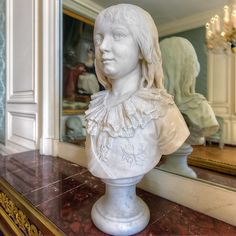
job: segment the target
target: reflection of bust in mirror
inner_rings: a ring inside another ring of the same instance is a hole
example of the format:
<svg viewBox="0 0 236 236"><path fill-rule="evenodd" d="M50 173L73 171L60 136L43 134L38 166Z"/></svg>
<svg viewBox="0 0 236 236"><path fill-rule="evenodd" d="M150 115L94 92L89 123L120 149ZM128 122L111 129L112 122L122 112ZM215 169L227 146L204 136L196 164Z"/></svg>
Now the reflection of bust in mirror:
<svg viewBox="0 0 236 236"><path fill-rule="evenodd" d="M191 43L187 39L180 37L172 37L163 40L160 44L163 62L165 87L170 94L174 96L174 100L184 117L190 131L190 135L186 142L177 152L172 154L167 157L165 163L160 166L160 168L186 175L193 177L197 176L187 164L187 156L193 151L190 145L196 145L203 144L206 137L215 133L218 129L218 123L211 107L204 96L195 92L196 77L199 75L200 67L196 53Z"/></svg>
<svg viewBox="0 0 236 236"><path fill-rule="evenodd" d="M162 155L172 153L182 145L188 136L189 132L182 116L171 97L164 89L162 83L163 75L157 29L150 15L142 9L134 5L120 4L104 9L98 16L95 23L94 33L96 64L96 71L99 80L106 89L92 96L92 100L86 113L87 125L86 151L88 159L88 168L92 174L103 179L106 184L106 194L95 203L92 212L92 219L96 226L108 234L117 235L129 235L140 231L146 226L149 220L149 211L146 205L135 193L135 186L147 172L156 166Z"/></svg>
<svg viewBox="0 0 236 236"><path fill-rule="evenodd" d="M80 117L76 116L71 116L73 117L68 117L65 122L65 131L66 135L63 140L65 140L68 142L81 145L82 144L84 144L84 138L85 136L83 130L84 130L84 126Z"/></svg>

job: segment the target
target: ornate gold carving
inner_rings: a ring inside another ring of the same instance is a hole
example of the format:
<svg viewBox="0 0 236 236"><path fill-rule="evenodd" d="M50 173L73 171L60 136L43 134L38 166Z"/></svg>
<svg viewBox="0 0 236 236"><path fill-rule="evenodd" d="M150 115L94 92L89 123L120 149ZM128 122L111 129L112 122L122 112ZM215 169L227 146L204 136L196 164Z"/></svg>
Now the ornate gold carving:
<svg viewBox="0 0 236 236"><path fill-rule="evenodd" d="M18 209L14 203L9 199L5 193L1 192L0 193L0 204L7 214L14 222L19 229L26 235L33 236L43 236L42 232L40 230L39 231L35 225L31 224L27 217L22 211Z"/></svg>

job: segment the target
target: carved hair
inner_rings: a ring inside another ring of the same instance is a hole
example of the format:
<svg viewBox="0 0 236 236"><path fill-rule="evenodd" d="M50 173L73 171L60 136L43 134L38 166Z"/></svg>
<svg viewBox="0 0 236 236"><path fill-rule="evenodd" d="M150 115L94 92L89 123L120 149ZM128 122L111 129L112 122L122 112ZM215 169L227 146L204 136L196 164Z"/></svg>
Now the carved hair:
<svg viewBox="0 0 236 236"><path fill-rule="evenodd" d="M186 98L191 96L195 94L195 88L196 78L198 75L200 70L200 66L198 60L195 50L192 45L187 39L180 37L173 37L164 39L160 42L160 46L162 55L164 75L164 81L165 87L170 94L174 96L177 105L182 103Z"/></svg>
<svg viewBox="0 0 236 236"><path fill-rule="evenodd" d="M150 88L154 87L158 88L162 88L163 72L162 67L161 54L158 39L158 32L155 24L150 14L141 8L135 5L127 4L118 4L105 9L98 15L95 23L94 36L96 35L96 28L102 21L107 20L117 23L125 24L128 28L134 39L136 40L142 55L141 63L142 73L142 80L141 86L143 87ZM102 69L99 67L99 63L95 62L96 72L99 80L102 85L106 88L111 88L111 84L108 79L103 73Z"/></svg>

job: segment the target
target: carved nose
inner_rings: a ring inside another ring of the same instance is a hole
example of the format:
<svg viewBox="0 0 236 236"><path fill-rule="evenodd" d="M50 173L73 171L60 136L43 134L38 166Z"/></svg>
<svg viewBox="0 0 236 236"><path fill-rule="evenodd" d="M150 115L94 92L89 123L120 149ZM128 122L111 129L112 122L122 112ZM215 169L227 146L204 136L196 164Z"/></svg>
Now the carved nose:
<svg viewBox="0 0 236 236"><path fill-rule="evenodd" d="M111 47L111 39L110 41L109 37L104 37L104 38L100 46L100 50L103 52L108 51L110 51Z"/></svg>

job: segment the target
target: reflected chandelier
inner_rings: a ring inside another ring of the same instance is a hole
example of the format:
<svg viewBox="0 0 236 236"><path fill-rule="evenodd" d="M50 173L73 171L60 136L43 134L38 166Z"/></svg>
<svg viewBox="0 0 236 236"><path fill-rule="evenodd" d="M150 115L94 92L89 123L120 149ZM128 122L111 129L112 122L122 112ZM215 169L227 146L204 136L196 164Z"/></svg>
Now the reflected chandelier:
<svg viewBox="0 0 236 236"><path fill-rule="evenodd" d="M210 22L206 23L206 41L207 49L212 52L215 53L228 53L233 52L231 53L236 53L236 4L232 4L231 8L227 5L224 6L224 13L223 22L220 17L221 16L215 15L215 16L211 18Z"/></svg>

